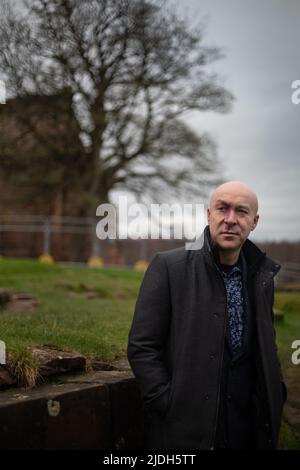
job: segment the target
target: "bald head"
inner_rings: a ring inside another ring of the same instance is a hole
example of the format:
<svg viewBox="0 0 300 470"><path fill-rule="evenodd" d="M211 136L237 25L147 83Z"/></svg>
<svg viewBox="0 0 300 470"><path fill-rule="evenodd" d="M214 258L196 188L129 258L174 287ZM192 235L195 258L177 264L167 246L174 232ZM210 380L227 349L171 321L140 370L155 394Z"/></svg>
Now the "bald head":
<svg viewBox="0 0 300 470"><path fill-rule="evenodd" d="M216 188L211 197L209 207L207 211L209 228L212 242L218 247L220 256L224 260L228 262L228 256L230 261L228 264L237 259L241 248L251 231L255 229L257 225L259 217L257 196L251 188L244 183L237 181L231 181L223 184Z"/></svg>
<svg viewBox="0 0 300 470"><path fill-rule="evenodd" d="M235 197L233 198L239 197L245 201L247 201L250 207L254 214L256 214L258 210L258 201L257 197L255 193L249 186L242 182L238 181L229 181L217 187L213 192L210 199L210 208L218 199L222 199L224 196Z"/></svg>

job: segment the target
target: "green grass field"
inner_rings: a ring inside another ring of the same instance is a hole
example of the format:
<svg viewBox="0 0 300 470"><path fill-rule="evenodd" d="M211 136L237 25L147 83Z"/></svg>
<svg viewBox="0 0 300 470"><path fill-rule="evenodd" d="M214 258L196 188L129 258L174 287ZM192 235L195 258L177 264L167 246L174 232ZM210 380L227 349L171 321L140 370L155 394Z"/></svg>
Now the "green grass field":
<svg viewBox="0 0 300 470"><path fill-rule="evenodd" d="M2 258L0 262L0 288L11 288L32 294L39 302L32 312L10 312L0 309L0 340L5 341L7 350L14 361L31 364L30 347L41 345L50 345L81 353L92 360L112 361L126 355L128 333L132 320L134 307L139 287L144 274L133 270L108 268L92 269L85 267L65 267L58 265L46 265L33 260L21 260ZM300 397L297 393L297 384L300 384L300 366L293 365L291 361L291 344L296 339L300 339L300 293L276 292L275 307L285 312L284 321L276 323L277 340L283 371L291 387L289 399L295 413L300 415ZM300 449L299 429L294 426L285 418L283 422L280 440L280 449Z"/></svg>
<svg viewBox="0 0 300 470"><path fill-rule="evenodd" d="M288 450L289 449L300 450L300 365L294 365L291 360L291 356L294 351L291 347L293 340L300 340L300 292L276 292L275 297L275 306L284 312L284 321L276 324L277 341L278 349L284 377L288 387L288 400L285 409L284 417L282 425L280 440L280 448Z"/></svg>
<svg viewBox="0 0 300 470"><path fill-rule="evenodd" d="M32 312L10 312L1 310L0 333L0 339L5 341L7 349L14 355L24 353L27 347L38 345L51 345L82 353L88 357L109 361L119 357L125 354L129 325L132 319L134 304L143 273L124 269L93 269L84 267L68 268L57 265L48 265L29 260L0 259L0 288L13 288L19 291L28 292L36 298L39 304ZM92 293L94 297L87 298Z"/></svg>

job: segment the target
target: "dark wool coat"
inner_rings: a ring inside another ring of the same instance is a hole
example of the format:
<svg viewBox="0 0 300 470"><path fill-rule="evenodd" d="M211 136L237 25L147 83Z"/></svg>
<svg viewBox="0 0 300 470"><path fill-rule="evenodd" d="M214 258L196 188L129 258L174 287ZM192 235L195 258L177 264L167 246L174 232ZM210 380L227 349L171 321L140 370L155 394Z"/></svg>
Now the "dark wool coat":
<svg viewBox="0 0 300 470"><path fill-rule="evenodd" d="M214 449L218 423L218 412L221 400L221 388L226 352L224 355L227 321L226 302L226 292L223 279L215 261L209 241L209 226L204 230L204 242L202 248L194 250L181 248L158 253L148 267L141 286L128 339L127 357L139 384L146 412L147 449ZM242 249L247 265L248 287L251 291L251 313L256 334L255 348L256 376L255 392L251 398L257 438L256 448L276 448L279 433L283 404L286 397L286 389L282 379L275 338L273 306L274 298L274 276L280 268L248 239L244 243Z"/></svg>

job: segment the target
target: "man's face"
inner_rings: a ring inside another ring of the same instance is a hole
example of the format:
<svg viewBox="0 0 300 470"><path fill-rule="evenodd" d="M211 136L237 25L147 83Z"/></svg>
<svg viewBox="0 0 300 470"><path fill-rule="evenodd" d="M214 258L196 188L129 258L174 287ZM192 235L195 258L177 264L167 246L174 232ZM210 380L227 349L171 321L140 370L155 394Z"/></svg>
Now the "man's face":
<svg viewBox="0 0 300 470"><path fill-rule="evenodd" d="M217 191L212 198L210 206L208 209L208 222L210 229L211 238L221 250L238 251L241 247L251 231L256 227L259 216L256 209L255 201L252 194L246 191L239 191L230 188Z"/></svg>

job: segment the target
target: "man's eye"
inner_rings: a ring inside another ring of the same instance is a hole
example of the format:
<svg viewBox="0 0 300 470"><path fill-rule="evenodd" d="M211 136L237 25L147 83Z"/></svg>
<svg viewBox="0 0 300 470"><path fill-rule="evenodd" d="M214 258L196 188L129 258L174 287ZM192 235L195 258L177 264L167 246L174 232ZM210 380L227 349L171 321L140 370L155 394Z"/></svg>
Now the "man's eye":
<svg viewBox="0 0 300 470"><path fill-rule="evenodd" d="M224 211L224 208L222 207L220 207L216 210L223 211Z"/></svg>

